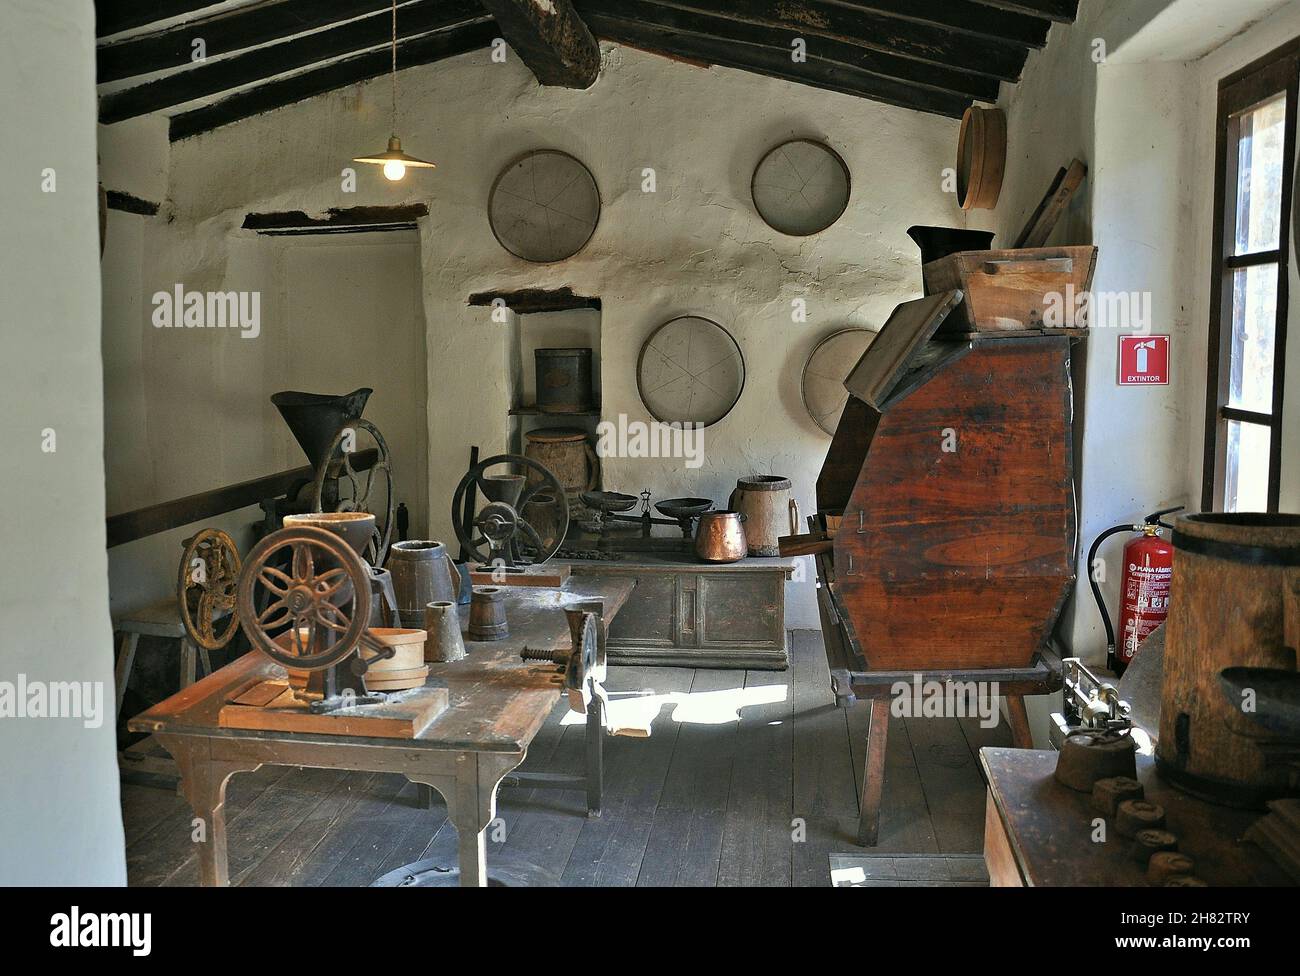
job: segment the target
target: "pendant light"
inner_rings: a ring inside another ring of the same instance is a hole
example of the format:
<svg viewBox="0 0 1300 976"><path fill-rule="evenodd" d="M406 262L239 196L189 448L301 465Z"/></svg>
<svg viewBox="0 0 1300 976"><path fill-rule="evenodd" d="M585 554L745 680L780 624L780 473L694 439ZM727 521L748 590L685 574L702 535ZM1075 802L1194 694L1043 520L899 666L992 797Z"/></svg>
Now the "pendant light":
<svg viewBox="0 0 1300 976"><path fill-rule="evenodd" d="M392 125L394 134L389 137L387 151L377 154L354 157L353 162L371 163L382 166L384 176L391 181L398 181L402 179L407 168L435 168L435 164L409 155L402 150L401 141L395 133L397 126L397 0L393 0L392 9Z"/></svg>

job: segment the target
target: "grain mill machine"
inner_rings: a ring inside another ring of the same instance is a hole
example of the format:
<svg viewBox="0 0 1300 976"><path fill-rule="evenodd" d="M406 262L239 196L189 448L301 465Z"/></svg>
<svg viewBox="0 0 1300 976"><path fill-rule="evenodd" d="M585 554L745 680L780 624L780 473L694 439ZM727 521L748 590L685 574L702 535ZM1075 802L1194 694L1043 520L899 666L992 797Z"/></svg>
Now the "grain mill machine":
<svg viewBox="0 0 1300 976"><path fill-rule="evenodd" d="M284 391L270 397L313 467L313 478L291 486L285 498L263 501L267 532L276 529L286 514L363 511L375 514L377 534L366 546L370 564L383 565L392 536L395 509L392 482L392 463L387 443L377 426L360 417L373 390L363 387L343 396Z"/></svg>
<svg viewBox="0 0 1300 976"><path fill-rule="evenodd" d="M447 689L423 686L428 667L406 668L410 690L394 694L369 689L366 679L387 667L398 647L413 644L421 658L424 632L397 630L397 609L387 571L373 567L362 557L377 535L373 513L332 512L285 516L285 527L264 537L248 554L239 573L236 601L242 629L252 645L288 671L287 680L269 678L242 690L221 709L220 720L224 727L355 733L362 726L367 734L385 737L412 737L447 706ZM385 687L393 687L391 669L384 671ZM416 638L399 643L392 638L398 633Z"/></svg>

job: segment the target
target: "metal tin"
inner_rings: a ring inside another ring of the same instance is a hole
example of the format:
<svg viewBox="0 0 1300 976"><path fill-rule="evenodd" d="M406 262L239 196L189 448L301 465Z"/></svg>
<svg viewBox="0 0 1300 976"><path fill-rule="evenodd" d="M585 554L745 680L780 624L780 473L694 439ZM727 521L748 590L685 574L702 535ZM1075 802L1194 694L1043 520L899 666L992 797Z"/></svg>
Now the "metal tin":
<svg viewBox="0 0 1300 976"><path fill-rule="evenodd" d="M588 347L576 348L540 348L535 351L536 385L536 405L541 410L557 413L577 413L591 410L594 405L592 378L592 349Z"/></svg>

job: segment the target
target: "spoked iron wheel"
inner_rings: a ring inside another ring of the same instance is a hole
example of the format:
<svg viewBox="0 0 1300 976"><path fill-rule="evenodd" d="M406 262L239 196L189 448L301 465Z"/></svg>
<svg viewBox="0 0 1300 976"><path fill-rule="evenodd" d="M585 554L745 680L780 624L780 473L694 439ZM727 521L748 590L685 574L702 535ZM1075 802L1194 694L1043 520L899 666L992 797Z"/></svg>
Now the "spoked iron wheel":
<svg viewBox="0 0 1300 976"><path fill-rule="evenodd" d="M371 597L367 567L341 537L320 528L301 526L270 533L249 554L239 579L237 605L243 629L253 646L287 669L320 670L343 661L361 642L370 617ZM281 645L272 636L288 625L291 636Z"/></svg>
<svg viewBox="0 0 1300 976"><path fill-rule="evenodd" d="M377 427L368 421L359 418L345 421L336 432L316 472L309 494L313 511L363 511L376 515L376 538L367 550L367 560L373 566L382 566L387 554L392 535L395 507L392 479L392 461L385 439ZM352 457L356 452L356 440L359 432L364 432L372 438L378 452L376 463L366 470L357 472L352 463ZM382 501L378 496L380 480L384 484ZM332 483L333 491L326 490ZM341 489L346 485L347 493Z"/></svg>
<svg viewBox="0 0 1300 976"><path fill-rule="evenodd" d="M564 489L555 474L532 458L514 454L500 454L481 461L469 470L460 481L453 496L452 519L457 538L469 556L483 565L490 562L491 538L508 539L508 550L514 562L524 564L545 562L559 549L567 532L569 521L569 511ZM473 530L467 532L460 519L466 492L479 492L489 503L477 514ZM516 465L536 472L541 480L528 486L525 476L513 474L488 474L488 470L499 465ZM522 482L516 501L501 500L503 495L509 495L511 480Z"/></svg>

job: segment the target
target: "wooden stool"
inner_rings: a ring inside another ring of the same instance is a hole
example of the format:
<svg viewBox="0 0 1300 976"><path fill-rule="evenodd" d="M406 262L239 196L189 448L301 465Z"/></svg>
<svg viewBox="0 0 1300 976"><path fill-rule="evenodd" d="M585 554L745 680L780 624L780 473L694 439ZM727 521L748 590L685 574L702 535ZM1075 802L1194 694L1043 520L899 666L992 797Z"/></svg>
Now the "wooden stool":
<svg viewBox="0 0 1300 976"><path fill-rule="evenodd" d="M180 688L187 687L197 681L197 662L201 658L205 675L213 673L208 649L197 646L186 633L175 598L169 598L121 616L114 623L114 631L123 633L115 667L116 713L119 717L125 692L133 666L139 637L143 635L178 639L180 643Z"/></svg>
<svg viewBox="0 0 1300 976"><path fill-rule="evenodd" d="M838 704L847 708L858 698L869 699L871 708L860 804L857 845L870 848L877 844L885 771L885 757L893 689L898 681L910 686L918 677L921 682L935 681L941 684L960 682L997 683L999 695L1005 698L1014 748L1032 749L1032 741L1024 699L1025 695L1048 694L1062 687L1060 664L1051 654L1039 653L1028 668L994 669L956 671L944 670L899 672L831 670L831 684Z"/></svg>

